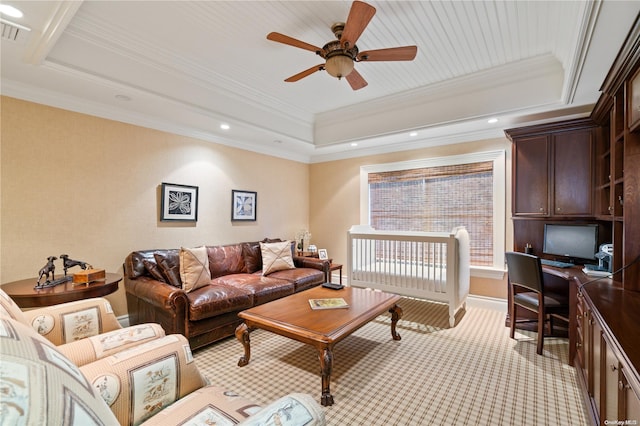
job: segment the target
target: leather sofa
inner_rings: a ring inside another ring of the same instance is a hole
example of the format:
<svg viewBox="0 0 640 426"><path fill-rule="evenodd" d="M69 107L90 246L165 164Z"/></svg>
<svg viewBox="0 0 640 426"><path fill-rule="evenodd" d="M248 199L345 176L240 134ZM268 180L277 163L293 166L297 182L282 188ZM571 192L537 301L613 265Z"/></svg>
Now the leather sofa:
<svg viewBox="0 0 640 426"><path fill-rule="evenodd" d="M145 250L134 251L126 257L124 265L124 281L130 324L159 323L167 334L181 334L187 337L192 348L196 349L226 337L234 335L235 329L241 322L237 314L243 310L311 288L325 282L329 272L329 262L295 256L294 243L287 242L287 254L291 256L293 267L263 274L262 250L266 244L285 243L280 240L267 239L260 242L249 242L205 247L209 274L206 285L189 291L181 281L181 257L185 249Z"/></svg>

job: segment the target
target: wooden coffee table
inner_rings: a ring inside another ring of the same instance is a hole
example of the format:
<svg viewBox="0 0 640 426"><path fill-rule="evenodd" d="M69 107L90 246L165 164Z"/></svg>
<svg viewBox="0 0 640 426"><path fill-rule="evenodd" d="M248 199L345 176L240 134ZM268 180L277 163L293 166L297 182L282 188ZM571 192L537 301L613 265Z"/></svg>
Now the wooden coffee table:
<svg viewBox="0 0 640 426"><path fill-rule="evenodd" d="M395 304L402 298L400 296L382 292L350 287L346 287L340 290L327 289L320 286L240 312L238 316L245 321L236 328L235 337L244 345L244 354L237 364L242 367L248 364L250 359L250 331L259 328L314 346L318 352L320 362L322 381L321 405L325 406L332 405L334 401L330 391L330 377L332 369L334 345L383 313L388 311L392 314L391 327L391 335L394 340L401 340L400 336L396 331L396 324L402 316L402 309ZM320 298L343 298L348 304L349 308L318 310L311 309L308 300Z"/></svg>

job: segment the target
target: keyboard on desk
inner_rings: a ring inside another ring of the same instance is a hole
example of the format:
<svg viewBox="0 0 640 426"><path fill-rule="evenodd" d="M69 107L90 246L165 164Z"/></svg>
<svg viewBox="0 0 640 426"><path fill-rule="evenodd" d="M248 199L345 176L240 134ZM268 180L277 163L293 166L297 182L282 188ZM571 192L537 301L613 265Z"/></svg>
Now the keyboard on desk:
<svg viewBox="0 0 640 426"><path fill-rule="evenodd" d="M574 264L566 262L556 261L544 259L541 259L541 264L543 265L555 267L560 268L569 268L575 266Z"/></svg>

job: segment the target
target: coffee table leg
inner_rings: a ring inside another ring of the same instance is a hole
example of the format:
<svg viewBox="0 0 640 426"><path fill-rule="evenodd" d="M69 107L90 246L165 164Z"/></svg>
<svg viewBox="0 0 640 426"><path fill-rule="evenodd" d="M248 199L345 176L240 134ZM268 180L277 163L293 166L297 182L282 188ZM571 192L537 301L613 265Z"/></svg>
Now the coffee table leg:
<svg viewBox="0 0 640 426"><path fill-rule="evenodd" d="M319 349L319 357L321 369L322 385L322 391L321 402L322 406L331 406L334 402L333 397L330 392L330 377L332 368L333 358L332 350L328 347Z"/></svg>
<svg viewBox="0 0 640 426"><path fill-rule="evenodd" d="M236 328L235 333L236 338L243 344L244 350L244 355L240 358L238 362L238 366L242 367L248 364L250 359L250 340L249 336L250 330L244 322Z"/></svg>
<svg viewBox="0 0 640 426"><path fill-rule="evenodd" d="M399 306L395 305L388 311L392 314L391 329L391 333L394 340L401 340L401 336L396 332L396 325L398 321L398 320L402 318L403 311L402 310Z"/></svg>

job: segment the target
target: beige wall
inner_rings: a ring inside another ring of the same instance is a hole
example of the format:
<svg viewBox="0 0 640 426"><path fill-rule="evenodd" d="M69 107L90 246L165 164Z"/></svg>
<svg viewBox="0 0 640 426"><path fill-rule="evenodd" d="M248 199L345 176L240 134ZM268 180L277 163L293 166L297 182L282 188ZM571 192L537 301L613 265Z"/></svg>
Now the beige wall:
<svg viewBox="0 0 640 426"><path fill-rule="evenodd" d="M73 258L89 262L95 267L121 273L123 260L132 250L228 243L261 239L265 237L294 238L296 231L308 227L309 205L309 166L305 164L240 150L212 143L76 113L6 97L1 97L1 109L0 284L36 276L49 255L69 254ZM198 220L196 224L159 222L159 185L163 182L199 186ZM257 222L231 222L231 189L258 191ZM126 313L126 303L122 284L117 292L109 297L118 316ZM56 273L62 273L61 262L56 261Z"/></svg>
<svg viewBox="0 0 640 426"><path fill-rule="evenodd" d="M510 147L506 138L307 165L212 143L9 98L1 97L0 189L0 284L35 276L49 255L66 254L112 272L122 273L122 261L131 250L229 243L272 237L293 238L299 229L308 228L313 233L311 243L328 250L337 263L346 261L346 231L359 221L359 168L364 165L502 149L507 149L507 179L510 175ZM160 186L162 182L199 186L199 209L197 224L159 222ZM230 222L230 197L231 189L258 191L258 220L254 222ZM472 278L472 294L506 298L506 281ZM126 303L122 286L110 297L117 315L126 315ZM506 248L512 246L511 224L508 219Z"/></svg>
<svg viewBox="0 0 640 426"><path fill-rule="evenodd" d="M310 227L312 231L312 243L321 248L326 248L330 257L339 263L346 263L346 248L347 232L351 226L360 223L360 166L388 163L403 161L497 150L507 150L507 161L506 168L507 184L506 193L507 197L505 217L511 218L510 200L511 152L510 142L505 138L408 151L314 164L310 165ZM506 298L507 290L506 277L500 280L472 277L471 284L471 293L484 296ZM507 231L505 247L513 247L513 242L511 221L507 219Z"/></svg>

